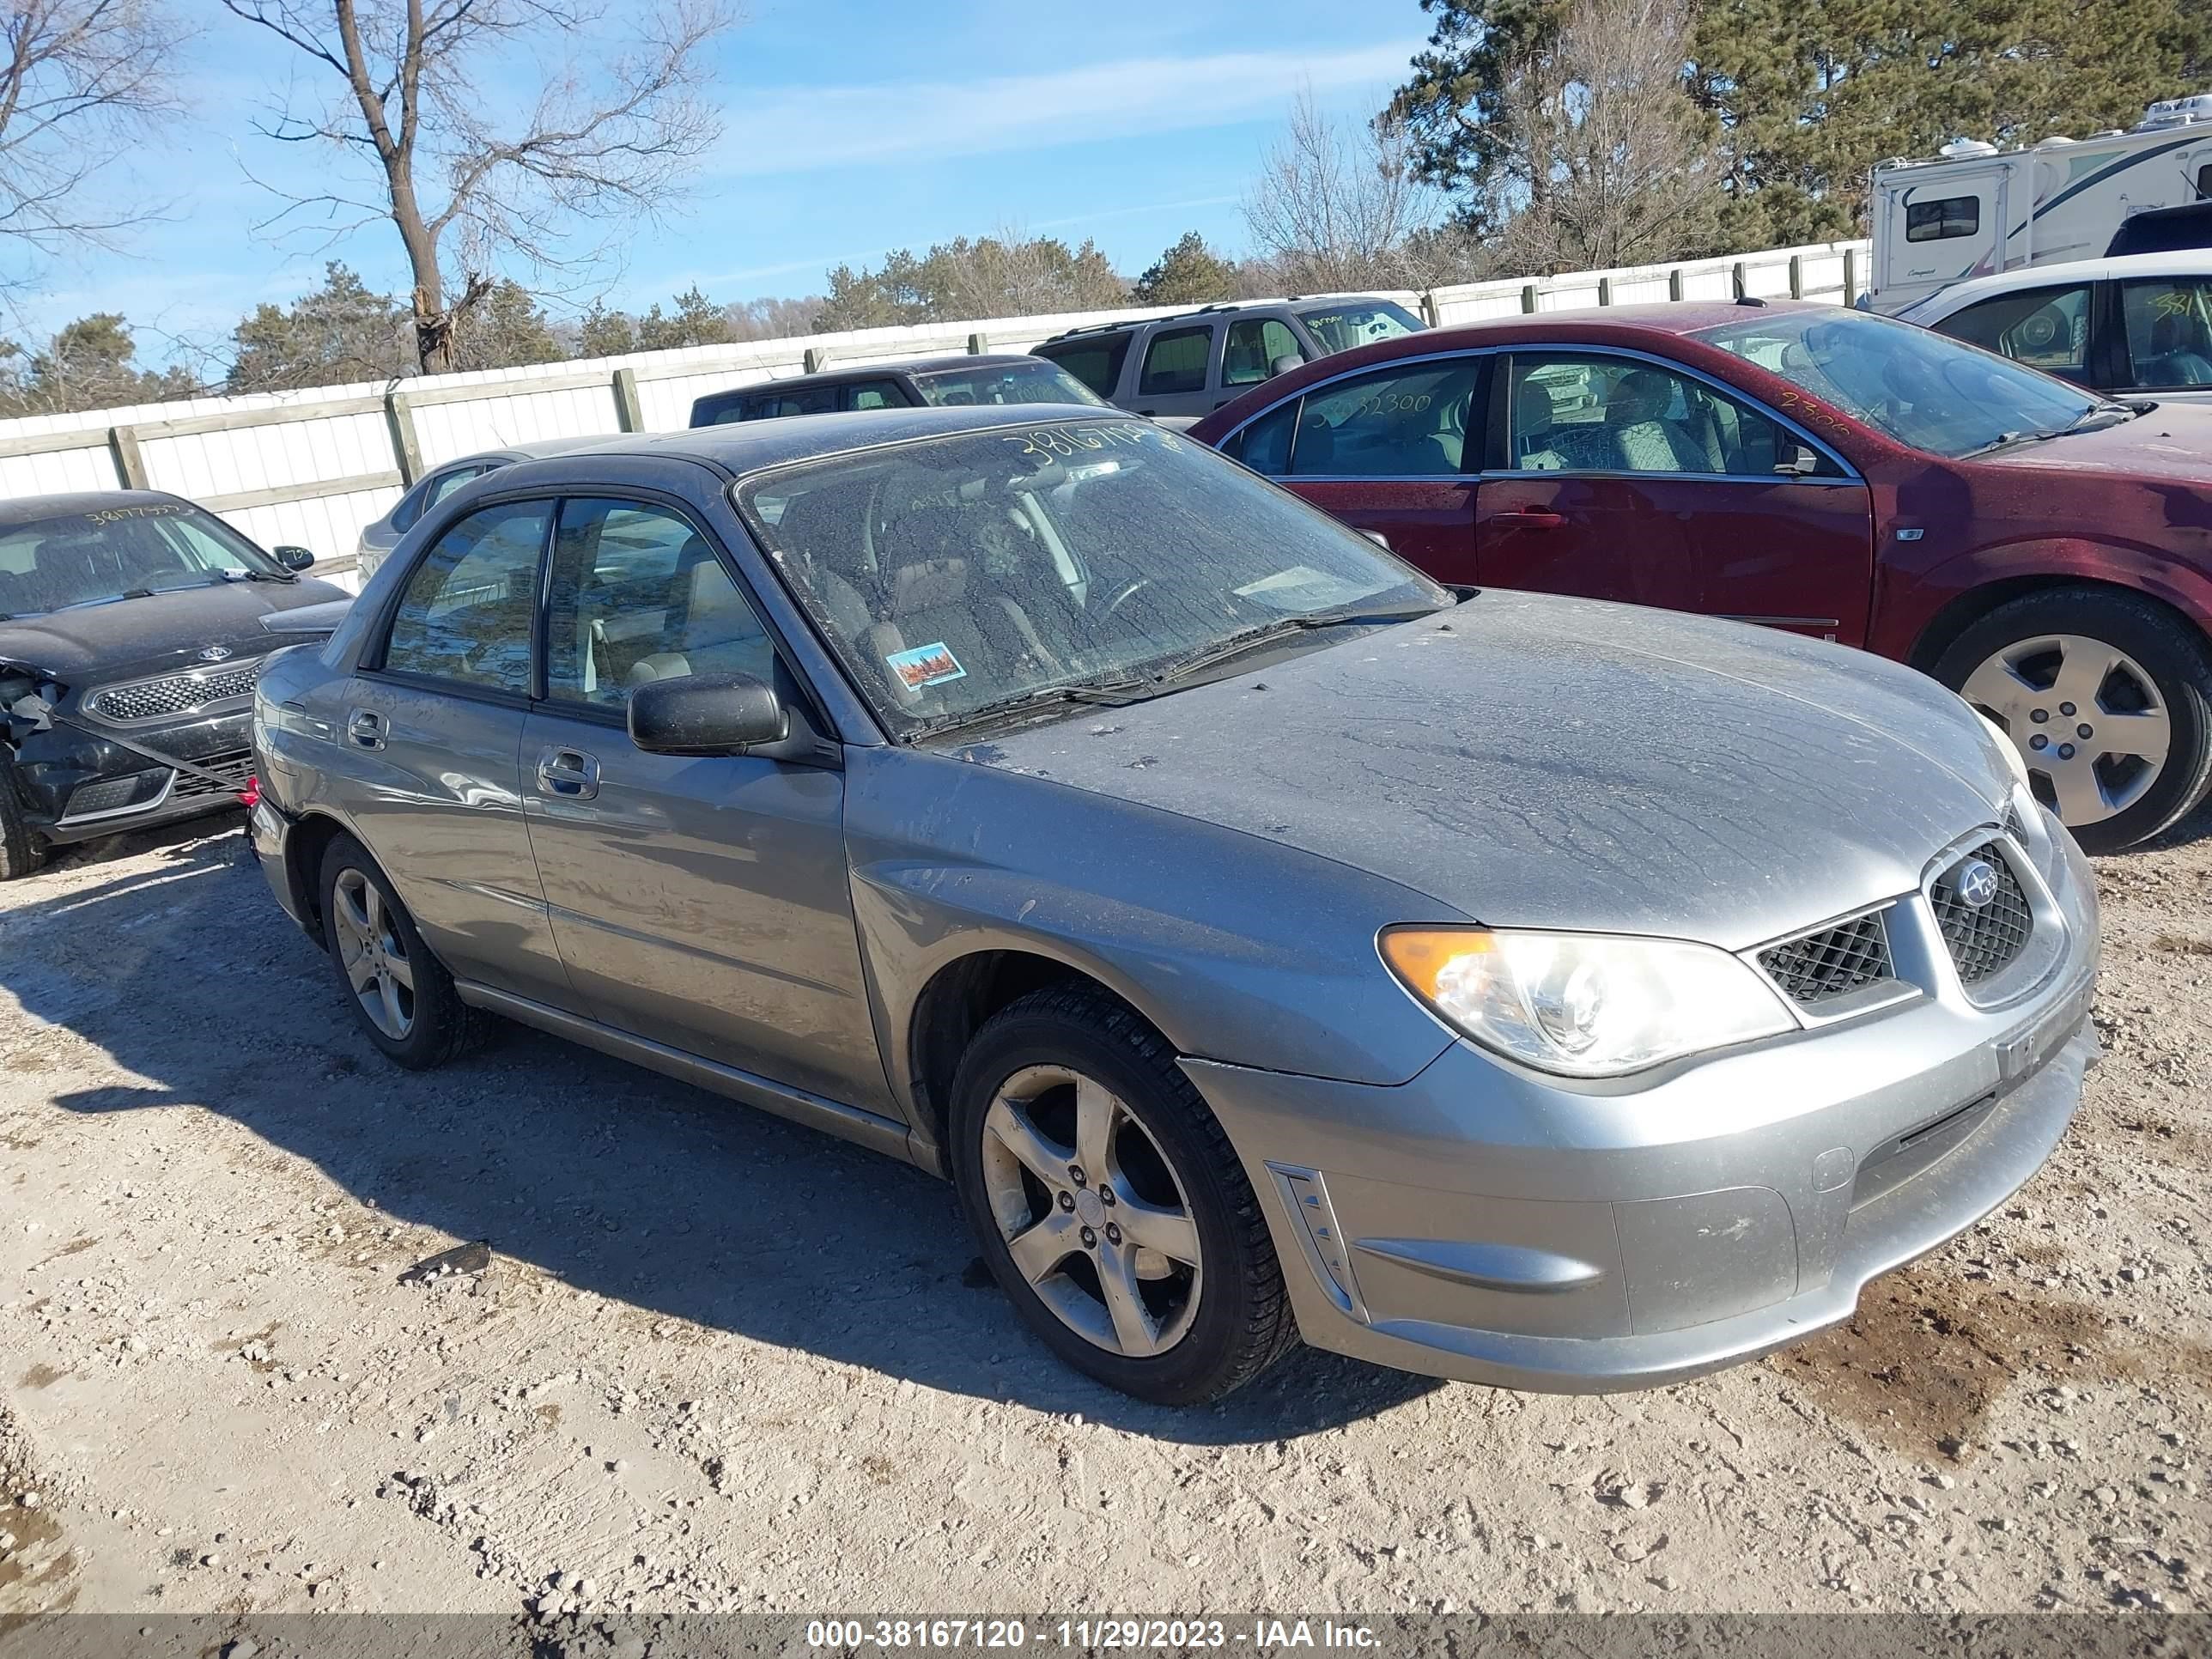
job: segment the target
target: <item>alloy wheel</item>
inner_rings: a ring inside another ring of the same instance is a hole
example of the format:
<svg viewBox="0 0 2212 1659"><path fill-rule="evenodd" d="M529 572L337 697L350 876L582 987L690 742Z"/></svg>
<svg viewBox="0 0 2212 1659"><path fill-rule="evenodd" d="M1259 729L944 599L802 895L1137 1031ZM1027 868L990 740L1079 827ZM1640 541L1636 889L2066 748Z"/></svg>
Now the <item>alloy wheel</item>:
<svg viewBox="0 0 2212 1659"><path fill-rule="evenodd" d="M396 1042L404 1042L413 1027L415 1019L415 975L404 943L395 925L393 914L374 884L359 869L343 869L333 886L333 918L342 964L363 1009L375 1028Z"/></svg>
<svg viewBox="0 0 2212 1659"><path fill-rule="evenodd" d="M1961 686L1961 696L2002 726L2025 758L2038 794L2071 830L2097 823L2129 809L2149 790L2165 766L2172 736L2172 718L2152 678L2133 658L2103 641L2081 635L2053 634L2023 639L1991 653Z"/></svg>
<svg viewBox="0 0 2212 1659"><path fill-rule="evenodd" d="M1171 1349L1189 1330L1204 1285L1199 1231L1184 1184L1160 1144L1128 1103L1096 1079L1062 1066L1034 1066L1016 1073L1002 1084L982 1120L982 1176L993 1216L1015 1267L1042 1304L1072 1330L1103 1350L1132 1358L1151 1358Z"/></svg>

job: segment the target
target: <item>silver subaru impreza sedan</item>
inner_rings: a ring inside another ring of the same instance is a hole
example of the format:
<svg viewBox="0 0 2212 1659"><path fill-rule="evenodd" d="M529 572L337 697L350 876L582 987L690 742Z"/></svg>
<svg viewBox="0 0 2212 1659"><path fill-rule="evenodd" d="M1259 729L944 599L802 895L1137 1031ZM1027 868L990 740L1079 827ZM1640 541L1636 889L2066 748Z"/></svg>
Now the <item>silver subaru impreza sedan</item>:
<svg viewBox="0 0 2212 1659"><path fill-rule="evenodd" d="M690 1080L948 1176L986 1262L1040 1339L1094 1378L1158 1402L1218 1399L1304 1340L1412 1371L1530 1389L1594 1391L1669 1382L1749 1357L1850 1316L1866 1281L1968 1227L2037 1170L2079 1102L2099 936L2088 872L1999 735L1933 680L1853 651L1709 620L1506 591L1449 592L1237 465L1146 422L1019 408L811 416L629 440L481 477L425 513L329 642L271 659L258 684L256 847L279 903L323 944L368 1040L403 1066L450 1060L499 1014Z"/></svg>

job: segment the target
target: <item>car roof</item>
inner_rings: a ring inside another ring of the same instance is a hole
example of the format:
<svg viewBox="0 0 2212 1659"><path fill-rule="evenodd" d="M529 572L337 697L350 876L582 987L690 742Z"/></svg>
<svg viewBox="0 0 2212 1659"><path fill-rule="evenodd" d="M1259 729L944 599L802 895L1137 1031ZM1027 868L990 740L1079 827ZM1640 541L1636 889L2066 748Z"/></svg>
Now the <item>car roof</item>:
<svg viewBox="0 0 2212 1659"><path fill-rule="evenodd" d="M739 477L795 462L921 438L1075 422L1146 424L1139 417L1114 409L1076 404L1019 404L998 406L902 407L866 411L813 414L629 435L594 445L595 454L690 459Z"/></svg>
<svg viewBox="0 0 2212 1659"><path fill-rule="evenodd" d="M1956 283L1897 313L1908 320L1940 319L1976 300L2011 292L2081 282L2171 276L2212 276L2212 247L2194 248L2033 265Z"/></svg>
<svg viewBox="0 0 2212 1659"><path fill-rule="evenodd" d="M483 450L450 458L422 469L424 476L457 465L490 460L520 461L543 459L581 451L618 440L620 434L600 434L590 436L540 440Z"/></svg>
<svg viewBox="0 0 2212 1659"><path fill-rule="evenodd" d="M698 402L787 390L795 387L838 384L898 374L915 374L1029 364L1037 361L1028 354L1009 353L983 354L956 353L914 359L868 362L793 377L776 378L701 394Z"/></svg>
<svg viewBox="0 0 2212 1659"><path fill-rule="evenodd" d="M131 507L194 505L168 492L145 490L114 490L70 492L0 499L0 531L14 529L43 520Z"/></svg>
<svg viewBox="0 0 2212 1659"><path fill-rule="evenodd" d="M1486 341L1498 337L1539 337L1562 328L1599 336L1609 331L1653 333L1682 336L1755 316L1760 311L1783 312L1836 308L1814 302L1778 299L1753 303L1740 300L1668 301L1564 309L1513 315L1446 325L1413 336L1397 337L1382 344L1401 345L1417 338L1425 350L1459 342Z"/></svg>
<svg viewBox="0 0 2212 1659"><path fill-rule="evenodd" d="M1265 311L1284 311L1309 305L1336 302L1400 303L1387 294L1346 291L1299 295L1283 297L1218 301L1185 310L1153 316L1122 319L1069 329L1040 343L1054 343L1089 336L1104 337L1114 332L1219 315Z"/></svg>

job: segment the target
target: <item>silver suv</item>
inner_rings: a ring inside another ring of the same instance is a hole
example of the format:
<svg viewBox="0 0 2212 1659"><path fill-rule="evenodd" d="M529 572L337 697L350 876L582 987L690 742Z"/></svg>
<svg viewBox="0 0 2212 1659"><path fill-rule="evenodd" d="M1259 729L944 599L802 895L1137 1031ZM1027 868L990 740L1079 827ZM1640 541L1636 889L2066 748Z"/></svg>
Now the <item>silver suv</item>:
<svg viewBox="0 0 2212 1659"><path fill-rule="evenodd" d="M1122 409L1152 416L1199 418L1279 373L1310 361L1424 329L1421 319L1394 301L1364 296L1332 296L1211 305L1188 313L1074 330L1044 342L1033 353L1057 363L1100 397Z"/></svg>

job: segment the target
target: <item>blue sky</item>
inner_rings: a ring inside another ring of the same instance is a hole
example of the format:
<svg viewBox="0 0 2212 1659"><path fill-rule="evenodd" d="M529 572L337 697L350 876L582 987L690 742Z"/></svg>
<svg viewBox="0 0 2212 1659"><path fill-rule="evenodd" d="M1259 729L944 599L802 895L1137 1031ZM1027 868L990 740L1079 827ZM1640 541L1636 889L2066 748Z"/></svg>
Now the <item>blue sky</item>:
<svg viewBox="0 0 2212 1659"><path fill-rule="evenodd" d="M1009 228L1097 242L1132 275L1186 228L1234 251L1246 240L1238 203L1302 84L1329 110L1364 117L1388 96L1426 33L1417 0L748 0L748 19L719 55L726 133L684 192L687 208L665 225L624 236L623 268L608 283L609 303L638 310L697 283L718 301L819 291L827 267L877 261L886 250ZM276 204L254 178L287 183L311 176L328 159L258 137L253 116L283 97L295 65L282 45L246 25L220 16L208 25L188 60L187 90L195 120L141 158L141 179L173 203L168 220L131 234L126 251L67 261L18 301L18 331L37 335L89 310L122 310L138 334L142 360L169 357L173 340L216 343L253 303L286 301L319 283L325 259L342 258L376 287L403 289L405 267L388 222L369 224L325 250L315 237L275 240L253 228Z"/></svg>

